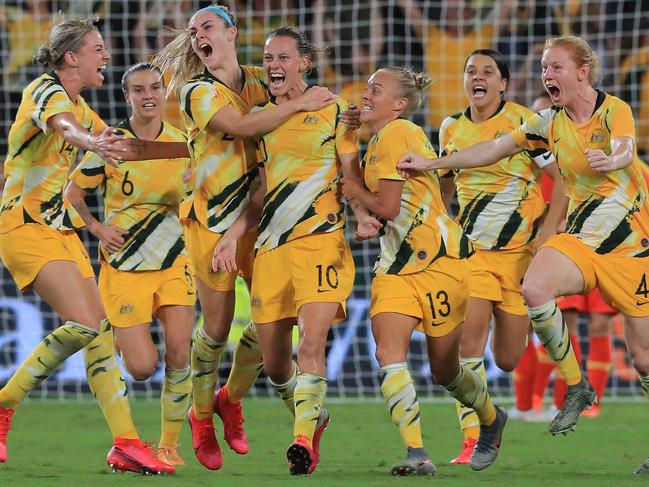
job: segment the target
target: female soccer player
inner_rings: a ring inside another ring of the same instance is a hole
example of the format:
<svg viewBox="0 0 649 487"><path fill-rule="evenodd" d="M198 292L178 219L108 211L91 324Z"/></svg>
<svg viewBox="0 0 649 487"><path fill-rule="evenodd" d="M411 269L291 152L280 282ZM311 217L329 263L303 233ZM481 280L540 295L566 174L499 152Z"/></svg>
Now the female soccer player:
<svg viewBox="0 0 649 487"><path fill-rule="evenodd" d="M523 284L523 292L534 329L561 371L568 385L565 405L549 426L550 433L565 433L575 427L579 414L597 401L596 395L582 374L569 341L567 330L555 301L556 296L587 292L598 286L605 300L624 314L627 345L644 390L649 396L649 323L647 275L649 270L649 215L647 192L635 146L634 120L629 106L618 98L593 88L598 72L598 57L582 38L567 36L547 40L542 58L542 80L554 106L535 115L509 135L476 145L468 149L437 160L410 153L404 155L398 164L401 171L425 171L441 167L462 168L487 165L526 149L546 148L552 152L560 165L565 190L570 199L566 232L550 238L533 259ZM637 469L636 473L649 473L649 459Z"/></svg>
<svg viewBox="0 0 649 487"><path fill-rule="evenodd" d="M434 475L435 468L423 446L419 416L419 404L407 364L407 355L412 332L417 327L426 334L431 371L436 380L457 400L476 411L480 420L480 436L471 459L471 468L481 470L492 464L498 455L502 434L507 418L505 411L494 406L482 381L477 373L459 363L459 348L469 291L470 273L467 257L474 251L464 231L447 215L442 201L439 178L436 173L418 175L406 181L397 173L395 163L402 152L409 150L431 157L437 156L422 129L404 118L419 110L431 78L400 67L392 67L379 70L370 77L363 99L361 121L368 124L373 134L363 163L365 188L361 181L344 178L342 191L347 198L356 199L386 223L380 242L381 252L374 269L370 312L373 332L377 345L376 357L381 367L381 387L394 424L398 426L407 449L407 458L396 462L392 468L392 475Z"/></svg>
<svg viewBox="0 0 649 487"><path fill-rule="evenodd" d="M253 319L257 326L266 371L280 395L294 397L294 440L287 452L290 471L293 475L313 473L318 463L320 438L330 418L323 404L326 391L325 344L330 326L345 317L345 302L353 286L354 266L350 250L344 236L345 214L338 190L338 183L341 172L349 177L360 177L356 132L345 127L340 118L346 107L340 99L334 105L296 115L261 138L258 144L258 157L262 183L248 208L216 246L214 268L236 269L235 253L240 236L258 224L251 297ZM295 101L310 91L302 76L311 69L314 48L302 33L290 26L272 31L266 43L263 59L272 97L262 111L270 111ZM293 366L291 335L296 320L301 331L297 353L299 371ZM375 220L376 226L368 229L370 233L376 234L381 224ZM370 238L360 225L358 232Z"/></svg>
<svg viewBox="0 0 649 487"><path fill-rule="evenodd" d="M88 229L101 243L100 258L102 266L99 278L99 291L119 344L125 367L136 380L147 380L155 370L158 362L158 352L149 332L154 314L163 323L165 342L165 377L161 396L162 428L158 449L158 458L172 465L185 464L177 451L178 436L189 404L191 389L189 360L194 317L195 289L188 255L185 249L182 228L178 218L178 207L186 192L182 178L189 166L189 158L126 162L114 168L93 153L89 153L74 170L65 194L84 221ZM160 141L186 142L184 134L160 118L164 107L165 88L161 73L146 62L129 67L122 77L122 87L125 98L132 111L131 117L117 126L126 137ZM102 187L105 212L103 224L95 219L84 202L86 192Z"/></svg>
<svg viewBox="0 0 649 487"><path fill-rule="evenodd" d="M219 469L222 464L222 455L214 434L212 419L215 408L224 420L226 440L239 454L248 452L248 443L243 432L239 398L229 397L230 387L223 389L213 398L220 357L226 346L234 311L234 285L237 272L212 272L212 260L215 247L221 236L239 216L249 199L249 191L257 173L254 157L254 145L243 139L263 135L300 111L318 109L333 103L334 97L327 89L317 87L272 109L249 113L252 107L267 101L267 84L263 69L238 64L236 48L237 30L233 16L225 7L211 5L196 12L189 21L188 30L181 34L157 55L154 64L171 74L170 88L180 85L180 102L188 134L191 156L195 161L195 185L192 197L182 204L180 214L185 224L186 244L192 260L204 319L203 327L194 334L191 363L193 379L193 406L189 413L193 444L198 460L209 469ZM237 257L244 276L249 282L252 268L252 249L255 237L252 233L242 237ZM246 384L251 384L259 373L259 368L252 367ZM235 438L229 438L227 418L234 424ZM245 331L249 341L256 342L254 330ZM249 358L259 360L259 354Z"/></svg>
<svg viewBox="0 0 649 487"><path fill-rule="evenodd" d="M81 89L101 86L104 79L103 72L110 57L103 40L92 19L62 21L52 29L48 43L39 49L34 61L54 69L28 85L9 135L9 149L5 167L6 178L0 211L0 257L21 290L33 287L65 323L48 335L19 368L0 392L0 461L7 461L6 438L14 410L28 393L53 373L67 357L91 343L85 354L89 383L107 418L115 439L107 460L115 469L173 473L174 468L157 460L139 440L131 419L127 396L114 357L111 337L87 252L74 231L74 225L63 196L67 175L79 148L92 151L110 163L123 154L120 144L126 139L107 126L80 96Z"/></svg>
<svg viewBox="0 0 649 487"><path fill-rule="evenodd" d="M541 168L554 180L561 180L552 154L541 150L522 153L485 168L460 170L446 174L454 177L455 185L449 176L442 179L445 197L451 196L456 188L460 208L457 220L476 247L476 252L469 261L471 272L471 290L460 348L461 363L478 373L486 385L485 369L483 359L491 317L494 317L492 344L496 363L502 370L513 371L525 347L529 328L529 319L521 291L521 282L531 260L534 249L554 234L565 213L566 201L560 182L555 188L549 211L541 226L546 206L541 193ZM510 78L509 67L500 53L489 49L480 49L472 52L466 59L464 71L464 89L469 105L465 111L446 118L440 127L440 145L443 154L450 154L471 146L478 141L489 140L512 131L533 114L527 108L505 100L504 96ZM451 463L468 464L479 433L479 421L475 413L456 402L459 421L465 437L461 453Z"/></svg>

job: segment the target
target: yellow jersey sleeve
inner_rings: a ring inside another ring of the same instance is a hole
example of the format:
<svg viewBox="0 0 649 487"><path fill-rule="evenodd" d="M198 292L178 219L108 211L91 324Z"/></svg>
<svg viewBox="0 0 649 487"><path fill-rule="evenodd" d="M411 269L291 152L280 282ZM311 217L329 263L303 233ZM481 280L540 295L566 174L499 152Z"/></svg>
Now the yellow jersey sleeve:
<svg viewBox="0 0 649 487"><path fill-rule="evenodd" d="M32 115L32 120L44 134L49 134L49 127L47 124L48 119L60 113L73 113L74 110L72 102L61 85L52 83L43 89L34 92L35 109Z"/></svg>
<svg viewBox="0 0 649 487"><path fill-rule="evenodd" d="M88 191L98 188L105 180L107 176L105 163L101 157L92 152L87 152L84 156L82 160L72 172L68 178L75 183L81 188Z"/></svg>
<svg viewBox="0 0 649 487"><path fill-rule="evenodd" d="M214 84L203 82L198 82L185 85L181 92L181 107L185 115L201 130L205 130L209 122L216 113L231 103L228 97L219 91Z"/></svg>
<svg viewBox="0 0 649 487"><path fill-rule="evenodd" d="M636 132L634 119L632 111L630 107L627 103L616 103L608 112L606 118L606 123L610 130L610 138L612 138L624 136L633 138L635 140L636 136Z"/></svg>
<svg viewBox="0 0 649 487"><path fill-rule="evenodd" d="M554 108L549 108L531 116L526 122L514 130L511 134L515 143L520 147L529 150L541 149L546 150L550 150L549 137L549 128L552 122Z"/></svg>

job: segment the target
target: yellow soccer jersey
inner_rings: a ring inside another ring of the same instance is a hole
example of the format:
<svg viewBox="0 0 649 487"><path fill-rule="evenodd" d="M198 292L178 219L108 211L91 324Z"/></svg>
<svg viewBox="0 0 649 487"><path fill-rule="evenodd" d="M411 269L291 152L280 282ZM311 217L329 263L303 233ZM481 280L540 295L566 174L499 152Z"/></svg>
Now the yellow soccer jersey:
<svg viewBox="0 0 649 487"><path fill-rule="evenodd" d="M338 156L358 152L357 133L353 130L349 130L339 119L347 104L338 98L337 102L316 112L301 112L263 137L258 144L258 158L260 166L265 169L267 184L263 210L259 225L256 249L259 254L280 246L284 243L310 234L330 232L343 228L345 224L345 214L337 184L341 174L341 166ZM271 100L265 108L275 106Z"/></svg>
<svg viewBox="0 0 649 487"><path fill-rule="evenodd" d="M193 195L181 207L181 217L192 217L215 233L223 233L234 222L248 202L250 185L257 173L254 143L240 139L234 139L230 134L209 132L205 129L212 117L220 110L230 105L244 116L251 108L268 100L268 92L263 69L250 66L241 66L244 83L241 93L235 93L206 70L200 75L191 80L181 88L179 97L189 141L189 152L196 164Z"/></svg>
<svg viewBox="0 0 649 487"><path fill-rule="evenodd" d="M0 232L7 232L25 223L35 222L47 225L58 230L71 230L79 221L72 222L67 210L69 203L62 198L69 170L77 155L77 148L67 142L56 132L48 128L47 119L61 113L71 113L79 124L94 133L103 129L106 125L79 95L75 103L70 99L55 73L48 73L39 77L25 88L15 121L11 127L8 138L8 152L4 168L6 179L0 209Z"/></svg>
<svg viewBox="0 0 649 487"><path fill-rule="evenodd" d="M421 154L430 158L437 157L429 141L421 128L408 120L398 119L387 124L371 140L363 161L365 185L372 192L378 192L380 179L404 181L401 199L401 208L398 216L393 220L385 222L380 239L381 252L373 271L378 274L409 274L423 270L435 260L444 255L455 258L466 258L474 251L470 241L460 226L449 217L445 210L441 195L439 176L436 171L427 172L405 180L397 172L396 165L403 154L410 151Z"/></svg>
<svg viewBox="0 0 649 487"><path fill-rule="evenodd" d="M178 207L186 191L182 175L189 166L189 158L152 160L148 161L127 161L120 164L118 168L108 165L94 153L87 153L69 178L86 191L100 187L104 196L104 224L112 224L129 232L124 236L125 242L120 251L110 254L100 245L100 258L118 270L127 271L140 271L159 270L171 267L178 256L186 253L182 229L178 215ZM172 125L163 122L156 140L160 142L186 142L186 136ZM125 120L117 127L123 135L132 138L138 137Z"/></svg>
<svg viewBox="0 0 649 487"><path fill-rule="evenodd" d="M542 150L523 152L489 166L455 171L455 181L460 208L458 221L477 247L484 249L512 249L526 244L534 238L545 208L540 186L541 168L555 160L551 154ZM440 145L443 154L450 154L467 148L479 142L491 140L511 132L532 115L531 111L521 105L503 101L495 115L480 123L476 123L471 120L469 109L445 119L440 129Z"/></svg>
<svg viewBox="0 0 649 487"><path fill-rule="evenodd" d="M599 90L594 113L588 121L582 124L575 124L563 108L549 108L535 115L512 133L515 142L521 147L530 149L549 148L556 158L569 202L566 232L573 234L598 253L632 257L641 257L649 255L649 210L647 202L647 187L642 175L641 161L637 158L626 168L606 173L597 173L591 170L585 155L586 149L602 149L607 155L611 153L610 139L621 136L635 137L634 122L630 107L620 99Z"/></svg>

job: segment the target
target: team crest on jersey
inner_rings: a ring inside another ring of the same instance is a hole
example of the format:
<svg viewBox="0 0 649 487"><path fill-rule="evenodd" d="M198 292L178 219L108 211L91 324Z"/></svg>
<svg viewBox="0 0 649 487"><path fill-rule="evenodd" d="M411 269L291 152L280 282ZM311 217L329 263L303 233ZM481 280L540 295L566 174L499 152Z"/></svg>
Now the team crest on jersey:
<svg viewBox="0 0 649 487"><path fill-rule="evenodd" d="M125 304L127 305L122 305L120 309L119 314L126 314L132 312L134 308L133 305L129 304Z"/></svg>
<svg viewBox="0 0 649 487"><path fill-rule="evenodd" d="M588 139L588 143L590 147L597 147L602 145L606 138L606 134L604 130L596 128L589 134Z"/></svg>
<svg viewBox="0 0 649 487"><path fill-rule="evenodd" d="M262 303L261 302L261 298L257 297L259 296L254 296L251 301L251 307L256 308L260 308Z"/></svg>
<svg viewBox="0 0 649 487"><path fill-rule="evenodd" d="M319 118L315 116L311 115L308 115L304 118L303 122L304 124L313 125L317 124L319 122Z"/></svg>

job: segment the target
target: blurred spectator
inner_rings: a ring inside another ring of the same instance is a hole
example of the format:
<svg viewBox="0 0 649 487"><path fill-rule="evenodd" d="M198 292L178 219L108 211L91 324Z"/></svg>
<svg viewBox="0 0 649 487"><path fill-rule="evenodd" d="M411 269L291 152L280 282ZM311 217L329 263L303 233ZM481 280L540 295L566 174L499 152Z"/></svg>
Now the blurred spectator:
<svg viewBox="0 0 649 487"><path fill-rule="evenodd" d="M462 110L465 105L465 97L462 83L465 59L472 50L482 48L493 48L502 27L509 18L513 1L507 0L496 2L490 16L481 22L469 0L449 0L442 3L440 21L436 22L427 19L417 0L399 0L398 2L404 12L406 21L425 48L425 71L431 75L435 81L428 93L428 122L436 131L443 118Z"/></svg>
<svg viewBox="0 0 649 487"><path fill-rule="evenodd" d="M313 5L314 10L313 14L312 39L315 46L319 48L328 47L327 51L316 60L321 82L334 91L343 99L360 107L362 103L361 97L366 87L369 76L377 69L384 46L384 26L380 3L376 0L360 2L355 5L357 15L353 17L356 21L353 27L337 28L324 0L316 0ZM358 130L359 140L363 143L368 142L371 134L367 125Z"/></svg>

